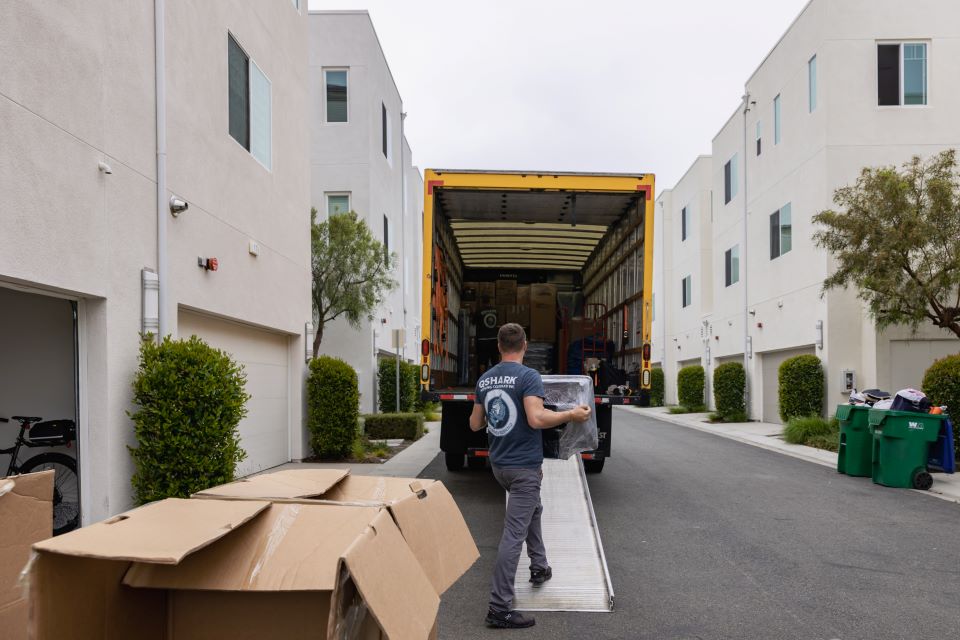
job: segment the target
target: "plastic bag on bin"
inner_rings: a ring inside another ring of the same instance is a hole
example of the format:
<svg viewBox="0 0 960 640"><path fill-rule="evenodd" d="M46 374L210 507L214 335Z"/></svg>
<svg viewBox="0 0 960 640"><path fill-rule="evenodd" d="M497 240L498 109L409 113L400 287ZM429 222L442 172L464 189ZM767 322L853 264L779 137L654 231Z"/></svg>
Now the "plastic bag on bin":
<svg viewBox="0 0 960 640"><path fill-rule="evenodd" d="M583 423L571 422L556 428L544 431L545 456L566 459L581 452L597 450L598 446L598 430L595 410L591 410L589 419ZM587 376L557 375L546 375L542 377L545 392L544 406L559 411L565 411L581 405L585 405L594 409L594 392L592 379Z"/></svg>

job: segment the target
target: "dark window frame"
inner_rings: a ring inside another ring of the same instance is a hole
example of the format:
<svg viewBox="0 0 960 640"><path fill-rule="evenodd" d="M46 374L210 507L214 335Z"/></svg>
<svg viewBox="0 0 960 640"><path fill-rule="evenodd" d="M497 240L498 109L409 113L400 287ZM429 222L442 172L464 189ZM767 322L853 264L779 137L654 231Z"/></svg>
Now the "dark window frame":
<svg viewBox="0 0 960 640"><path fill-rule="evenodd" d="M724 204L728 204L733 199L732 194L732 158L726 162L724 166Z"/></svg>
<svg viewBox="0 0 960 640"><path fill-rule="evenodd" d="M251 104L250 89L250 56L228 31L228 130L232 138L247 150L250 151L251 125L250 108ZM239 58L243 61L242 70L235 64Z"/></svg>
<svg viewBox="0 0 960 640"><path fill-rule="evenodd" d="M902 106L900 68L902 52L902 43L877 43L877 76L878 106Z"/></svg>
<svg viewBox="0 0 960 640"><path fill-rule="evenodd" d="M385 261L389 261L390 255L390 245L389 230L390 224L388 216L385 213L383 216L383 240Z"/></svg>
<svg viewBox="0 0 960 640"><path fill-rule="evenodd" d="M382 152L385 158L389 160L388 129L388 114L387 109L384 103L382 103Z"/></svg>
<svg viewBox="0 0 960 640"><path fill-rule="evenodd" d="M331 68L323 70L324 86L324 119L325 123L341 124L342 123L349 123L349 69L343 68ZM342 102L344 106L343 111L343 119L331 119L331 111L330 107L332 101L336 103ZM338 85L331 85L328 79L330 73L344 73L344 83L341 91ZM330 92L333 88L333 94Z"/></svg>
<svg viewBox="0 0 960 640"><path fill-rule="evenodd" d="M688 212L687 207L683 207L681 211L681 240L682 242L686 240L688 236L689 231L688 226Z"/></svg>

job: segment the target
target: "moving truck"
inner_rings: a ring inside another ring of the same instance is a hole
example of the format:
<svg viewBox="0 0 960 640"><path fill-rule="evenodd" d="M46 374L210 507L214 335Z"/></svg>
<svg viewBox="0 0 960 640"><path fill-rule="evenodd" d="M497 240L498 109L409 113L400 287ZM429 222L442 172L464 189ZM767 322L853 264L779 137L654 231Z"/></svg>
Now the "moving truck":
<svg viewBox="0 0 960 640"><path fill-rule="evenodd" d="M600 471L611 452L612 405L649 403L651 372L652 267L654 196L654 175L499 171L427 170L425 174L422 332L420 370L421 392L426 400L442 402L441 445L449 470L486 464L487 438L485 431L472 432L468 425L477 377L499 360L495 336L500 325L514 321L527 329L529 347L524 363L546 374L590 375L594 382L600 448L582 454L587 471Z"/></svg>

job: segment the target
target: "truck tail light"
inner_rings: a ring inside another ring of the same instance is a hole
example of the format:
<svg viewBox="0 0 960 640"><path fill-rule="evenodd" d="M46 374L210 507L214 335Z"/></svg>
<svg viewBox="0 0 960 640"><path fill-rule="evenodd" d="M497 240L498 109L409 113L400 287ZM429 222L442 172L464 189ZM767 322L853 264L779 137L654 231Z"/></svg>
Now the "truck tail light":
<svg viewBox="0 0 960 640"><path fill-rule="evenodd" d="M421 355L424 357L428 357L430 354L430 344L428 339L423 339L421 343Z"/></svg>
<svg viewBox="0 0 960 640"><path fill-rule="evenodd" d="M644 388L649 388L651 385L651 370L647 369L642 371L642 375L641 386Z"/></svg>

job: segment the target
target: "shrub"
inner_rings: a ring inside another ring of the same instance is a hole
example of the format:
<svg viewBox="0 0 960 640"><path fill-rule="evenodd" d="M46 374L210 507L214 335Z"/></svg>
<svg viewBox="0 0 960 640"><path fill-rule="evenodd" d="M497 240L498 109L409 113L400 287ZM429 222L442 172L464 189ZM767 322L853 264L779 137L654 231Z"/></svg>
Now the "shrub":
<svg viewBox="0 0 960 640"><path fill-rule="evenodd" d="M705 375L703 367L699 365L694 365L681 368L678 374L678 397L680 405L692 410L703 406L704 402Z"/></svg>
<svg viewBox="0 0 960 640"><path fill-rule="evenodd" d="M746 378L744 369L742 364L738 362L729 362L720 365L714 370L713 387L717 415L723 422L744 422L746 418L744 395Z"/></svg>
<svg viewBox="0 0 960 640"><path fill-rule="evenodd" d="M824 373L820 359L813 355L801 355L785 360L779 367L778 380L779 414L784 423L788 423L792 417L822 416L824 398Z"/></svg>
<svg viewBox="0 0 960 640"><path fill-rule="evenodd" d="M940 406L945 405L948 413L960 418L960 355L952 355L936 361L927 370L922 381L922 390L930 399L932 404ZM954 448L960 458L960 419L954 426Z"/></svg>
<svg viewBox="0 0 960 640"><path fill-rule="evenodd" d="M366 437L371 440L395 439L400 438L407 440L416 440L423 436L424 419L422 415L415 413L384 413L364 416L364 428Z"/></svg>
<svg viewBox="0 0 960 640"><path fill-rule="evenodd" d="M379 361L378 370L378 407L381 412L393 412L397 411L396 400L396 360L384 358ZM400 411L407 413L415 411L419 394L419 368L415 365L400 361Z"/></svg>
<svg viewBox="0 0 960 640"><path fill-rule="evenodd" d="M310 432L310 444L314 454L322 458L342 458L349 455L358 432L359 404L359 395L357 375L353 368L341 359L326 356L311 359L309 376L307 382L308 428Z"/></svg>
<svg viewBox="0 0 960 640"><path fill-rule="evenodd" d="M227 353L213 348L195 336L187 340L174 340L167 336L162 342L144 341L140 349L139 365L133 383L133 400L140 408L127 414L133 419L138 447L130 449L136 467L132 480L136 501L140 504L169 497L189 497L192 493L234 480L236 465L247 456L240 444L238 424L247 413L246 402L250 397L245 391L246 377L242 366L235 363Z"/></svg>
<svg viewBox="0 0 960 640"><path fill-rule="evenodd" d="M665 378L663 368L653 368L651 374L650 405L654 407L661 407L664 405L665 385Z"/></svg>
<svg viewBox="0 0 960 640"><path fill-rule="evenodd" d="M819 416L793 417L786 425L783 430L784 440L789 443L806 445L837 452L839 441L839 424L836 419L826 420Z"/></svg>

